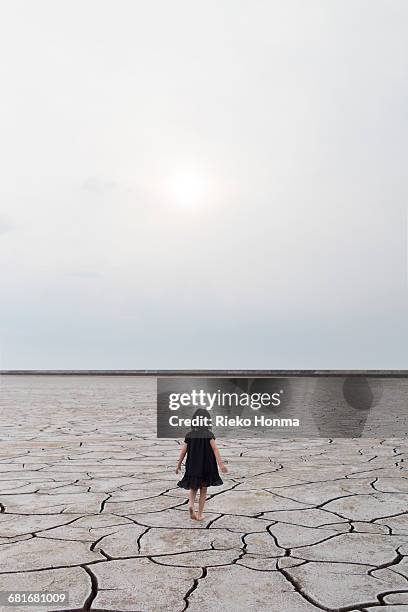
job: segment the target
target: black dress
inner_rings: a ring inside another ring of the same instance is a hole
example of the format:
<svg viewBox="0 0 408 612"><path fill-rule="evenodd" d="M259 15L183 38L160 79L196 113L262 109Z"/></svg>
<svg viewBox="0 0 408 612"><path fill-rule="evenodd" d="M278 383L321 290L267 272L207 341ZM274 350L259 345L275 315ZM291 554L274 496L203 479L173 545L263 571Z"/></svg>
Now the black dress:
<svg viewBox="0 0 408 612"><path fill-rule="evenodd" d="M201 487L218 486L224 484L219 475L215 455L210 443L210 439L215 439L214 434L208 429L188 432L184 440L187 445L187 456L185 473L183 477L177 484L180 488L197 490Z"/></svg>

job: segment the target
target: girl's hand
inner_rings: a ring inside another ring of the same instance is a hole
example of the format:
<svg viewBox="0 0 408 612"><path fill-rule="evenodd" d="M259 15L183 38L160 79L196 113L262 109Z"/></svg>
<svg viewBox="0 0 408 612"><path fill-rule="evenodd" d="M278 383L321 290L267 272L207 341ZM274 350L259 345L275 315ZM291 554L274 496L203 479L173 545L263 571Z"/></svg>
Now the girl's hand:
<svg viewBox="0 0 408 612"><path fill-rule="evenodd" d="M223 474L224 473L228 473L228 469L223 463L220 467Z"/></svg>
<svg viewBox="0 0 408 612"><path fill-rule="evenodd" d="M176 467L175 473L178 474L179 474L180 470L180 466L178 464Z"/></svg>

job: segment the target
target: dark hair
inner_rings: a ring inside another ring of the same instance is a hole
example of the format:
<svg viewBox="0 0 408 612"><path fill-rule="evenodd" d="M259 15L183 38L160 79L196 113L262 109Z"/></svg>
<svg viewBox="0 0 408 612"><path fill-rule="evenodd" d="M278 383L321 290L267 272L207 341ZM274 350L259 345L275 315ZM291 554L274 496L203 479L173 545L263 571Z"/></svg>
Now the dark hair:
<svg viewBox="0 0 408 612"><path fill-rule="evenodd" d="M199 417L204 417L209 418L210 416L208 410L207 410L203 408L198 408L194 413L192 418ZM203 426L192 426L192 431L199 431L208 430L211 428L210 427L202 425Z"/></svg>

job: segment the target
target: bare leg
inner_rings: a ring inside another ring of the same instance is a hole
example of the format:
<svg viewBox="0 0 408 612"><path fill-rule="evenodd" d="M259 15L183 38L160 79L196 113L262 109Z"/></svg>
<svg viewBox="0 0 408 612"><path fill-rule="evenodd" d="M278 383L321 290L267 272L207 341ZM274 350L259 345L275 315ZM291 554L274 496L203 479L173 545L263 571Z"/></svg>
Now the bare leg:
<svg viewBox="0 0 408 612"><path fill-rule="evenodd" d="M201 487L200 489L199 506L198 504L199 509L197 518L198 520L202 520L206 517L203 516L203 512L206 499L207 489L207 487Z"/></svg>
<svg viewBox="0 0 408 612"><path fill-rule="evenodd" d="M196 520L197 516L194 510L194 506L197 490L191 489L189 489L189 502L188 506L189 508L190 518Z"/></svg>

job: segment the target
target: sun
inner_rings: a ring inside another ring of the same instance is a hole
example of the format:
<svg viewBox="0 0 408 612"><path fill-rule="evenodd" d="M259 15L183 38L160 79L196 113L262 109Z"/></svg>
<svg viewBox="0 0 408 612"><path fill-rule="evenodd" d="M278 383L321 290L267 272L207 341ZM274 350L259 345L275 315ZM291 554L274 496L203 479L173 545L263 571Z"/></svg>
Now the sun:
<svg viewBox="0 0 408 612"><path fill-rule="evenodd" d="M201 209L208 204L210 195L210 182L208 177L197 169L184 167L173 170L164 181L164 195L170 206L183 210L192 211Z"/></svg>

